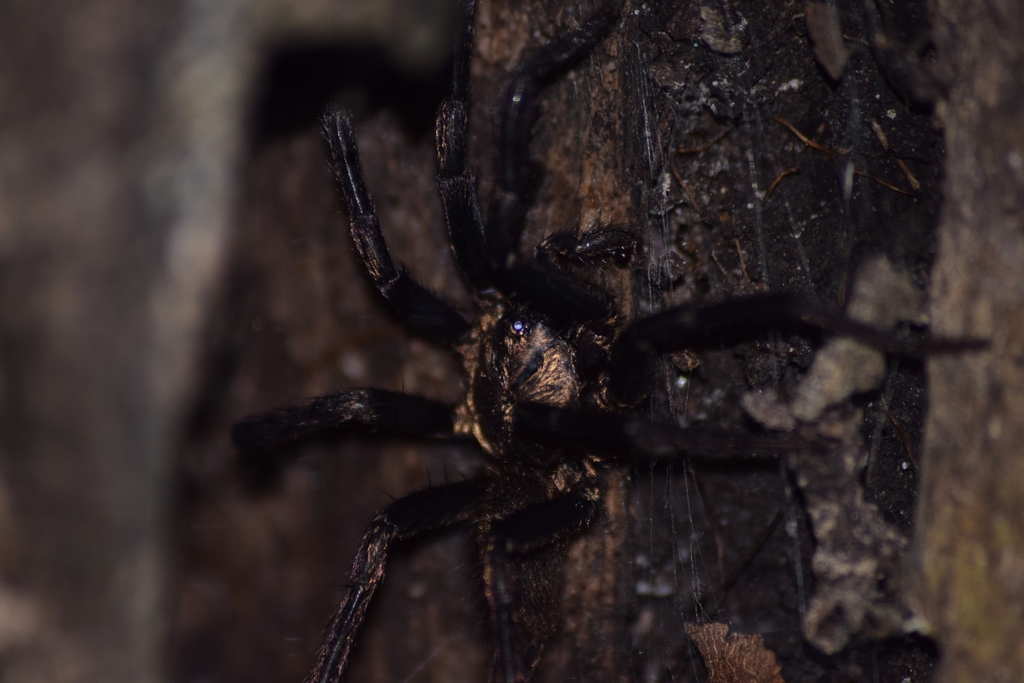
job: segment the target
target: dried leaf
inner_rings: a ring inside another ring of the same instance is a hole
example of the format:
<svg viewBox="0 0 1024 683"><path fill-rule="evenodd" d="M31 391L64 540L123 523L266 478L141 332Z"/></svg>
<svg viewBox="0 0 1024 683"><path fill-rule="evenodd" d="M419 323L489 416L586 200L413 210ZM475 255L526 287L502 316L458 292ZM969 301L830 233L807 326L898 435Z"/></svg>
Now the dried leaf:
<svg viewBox="0 0 1024 683"><path fill-rule="evenodd" d="M709 683L785 683L781 675L781 667L778 663L773 652L765 648L762 636L758 635L728 634L728 626L722 623L698 624L689 622L686 626L687 633L700 652L708 671Z"/></svg>

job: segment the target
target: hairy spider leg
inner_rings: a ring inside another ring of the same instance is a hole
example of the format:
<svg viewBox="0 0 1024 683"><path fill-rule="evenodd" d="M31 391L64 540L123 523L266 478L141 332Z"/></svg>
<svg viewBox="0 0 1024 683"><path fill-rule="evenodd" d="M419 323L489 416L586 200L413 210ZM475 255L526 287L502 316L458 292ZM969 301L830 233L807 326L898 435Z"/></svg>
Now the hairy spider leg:
<svg viewBox="0 0 1024 683"><path fill-rule="evenodd" d="M452 95L439 106L436 122L436 143L439 187L452 249L458 265L469 285L477 293L488 293L495 289L486 250L486 241L476 188L474 175L466 166L469 113L469 63L473 37L474 0L467 0L462 8L460 29L456 38Z"/></svg>
<svg viewBox="0 0 1024 683"><path fill-rule="evenodd" d="M412 538L425 532L452 526L469 521L473 516L483 488L478 480L469 480L415 492L397 500L377 515L366 531L349 573L350 584L349 591L331 620L314 665L304 683L326 683L339 681L347 667L356 635L363 621L372 596L384 577L387 554L391 543Z"/></svg>
<svg viewBox="0 0 1024 683"><path fill-rule="evenodd" d="M649 385L652 361L656 355L685 349L698 350L740 342L766 330L821 331L852 337L886 353L916 357L938 353L947 353L984 348L988 343L982 340L934 338L921 341L904 340L848 317L844 313L793 294L780 293L756 295L701 307L689 305L675 307L631 323L615 341L611 349L609 387L613 396L625 405L633 405L644 398L644 387Z"/></svg>
<svg viewBox="0 0 1024 683"><path fill-rule="evenodd" d="M288 460L281 448L303 439L354 426L427 438L445 438L453 435L454 409L450 406L415 395L376 389L353 389L311 399L301 405L254 416L236 424L232 430L232 441L242 454L242 474L250 487L259 489L276 480Z"/></svg>
<svg viewBox="0 0 1024 683"><path fill-rule="evenodd" d="M616 5L609 3L574 29L536 49L521 60L506 79L500 107L495 112L494 124L496 193L492 199L502 206L509 202L521 201L527 192L529 164L528 151L531 130L535 116L536 96L547 80L575 63L605 36L620 14ZM507 220L494 226L503 229L494 231L489 224L489 240L493 249L503 249L504 253L496 252L499 258L515 248L522 228L523 210L497 213L517 217L517 221ZM488 220L494 220L494 206L489 208Z"/></svg>
<svg viewBox="0 0 1024 683"><path fill-rule="evenodd" d="M365 185L351 119L347 114L333 109L323 117L323 132L328 144L333 171L345 198L350 217L350 232L358 256L374 284L404 322L413 330L436 341L450 345L461 339L470 329L469 323L449 304L419 284L406 272L395 267L383 236L373 204Z"/></svg>
<svg viewBox="0 0 1024 683"><path fill-rule="evenodd" d="M562 565L568 541L586 530L598 513L598 504L584 493L575 493L533 504L494 522L485 533L483 547L483 578L485 594L490 607L492 632L495 638L495 658L491 681L495 683L521 683L528 678L539 662L545 646L557 629L558 624L550 608L550 602L559 600L557 583L531 580L535 571L541 574L556 572Z"/></svg>
<svg viewBox="0 0 1024 683"><path fill-rule="evenodd" d="M271 450L300 439L351 426L363 426L372 429L430 438L450 437L453 433L454 411L450 406L415 395L378 389L352 389L311 399L302 405L251 417L235 425L232 430L232 442L244 453L248 454Z"/></svg>
<svg viewBox="0 0 1024 683"><path fill-rule="evenodd" d="M539 310L557 319L579 322L609 318L612 304L606 293L584 288L556 270L540 267L521 258L518 250L531 191L528 152L538 93L553 75L571 66L604 37L618 16L618 8L608 5L573 30L527 55L513 70L506 81L494 115L495 182L488 205L486 231L486 250L491 267L503 292L526 300Z"/></svg>
<svg viewBox="0 0 1024 683"><path fill-rule="evenodd" d="M495 130L497 186L489 211L488 229L484 230L473 173L465 166L466 142L468 133L469 59L472 45L474 1L470 0L463 5L460 31L456 43L452 97L441 103L436 122L438 181L453 251L460 269L476 293L488 293L495 288L495 271L502 282L502 290L530 300L557 317L586 320L608 317L607 297L584 291L556 273L522 263L516 252L526 210L523 178L534 100L540 80L569 64L599 40L610 24L610 12L594 18L552 46L545 46L523 61L510 76L498 108Z"/></svg>
<svg viewBox="0 0 1024 683"><path fill-rule="evenodd" d="M557 274L522 263L516 255L526 209L524 196L528 193L524 179L533 105L541 81L575 61L607 32L615 12L605 11L553 44L545 46L523 60L508 77L495 119L496 179L498 188L491 199L488 228L485 232L473 173L466 165L469 112L469 62L473 37L474 0L469 0L462 6L461 25L455 45L452 96L441 103L436 120L438 182L452 249L461 271L475 293L489 293L495 289L494 270L504 277L506 293L515 293L560 314L584 321L608 316L607 298L587 292ZM619 257L632 251L635 238L624 229L608 228L594 232L577 253L582 257L612 253Z"/></svg>

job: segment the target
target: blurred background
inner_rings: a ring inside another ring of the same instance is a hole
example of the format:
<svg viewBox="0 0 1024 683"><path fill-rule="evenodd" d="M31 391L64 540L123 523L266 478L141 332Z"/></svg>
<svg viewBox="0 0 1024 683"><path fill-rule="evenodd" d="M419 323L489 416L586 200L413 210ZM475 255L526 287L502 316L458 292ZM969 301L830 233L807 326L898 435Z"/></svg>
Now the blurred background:
<svg viewBox="0 0 1024 683"><path fill-rule="evenodd" d="M85 2L5 3L0 10L0 446L0 665L4 681L167 681L178 667L173 645L182 561L178 527L189 489L179 463L183 449L201 414L210 369L220 356L210 350L230 288L231 253L254 174L244 171L272 142L313 128L322 107L347 84L352 107L377 108L383 100L414 118L394 125L427 134L452 46L454 2L321 1L298 2L101 0ZM322 223L340 212L328 188L327 199L307 208ZM327 178L314 132L309 166L319 179ZM216 467L227 468L232 452L224 437ZM208 591L229 590L213 581Z"/></svg>

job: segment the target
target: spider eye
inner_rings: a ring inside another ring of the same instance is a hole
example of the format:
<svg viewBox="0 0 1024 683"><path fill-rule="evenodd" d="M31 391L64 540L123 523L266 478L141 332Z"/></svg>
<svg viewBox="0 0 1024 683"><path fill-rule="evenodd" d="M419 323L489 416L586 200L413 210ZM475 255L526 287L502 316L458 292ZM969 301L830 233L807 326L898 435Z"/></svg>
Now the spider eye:
<svg viewBox="0 0 1024 683"><path fill-rule="evenodd" d="M526 323L521 320L514 320L511 325L512 330L517 333L521 333L525 331L527 327Z"/></svg>

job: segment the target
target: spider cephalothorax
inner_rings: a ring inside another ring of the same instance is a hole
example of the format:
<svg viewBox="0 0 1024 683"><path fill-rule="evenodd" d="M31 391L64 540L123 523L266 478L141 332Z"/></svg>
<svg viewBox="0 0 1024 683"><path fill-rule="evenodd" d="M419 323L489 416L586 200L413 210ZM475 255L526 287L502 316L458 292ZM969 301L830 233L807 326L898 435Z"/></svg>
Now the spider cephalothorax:
<svg viewBox="0 0 1024 683"><path fill-rule="evenodd" d="M480 329L480 340L472 339L467 355L475 357L466 365L474 370L469 380L469 391L464 405L465 425L462 429L473 435L489 454L500 459L531 458L529 454L511 452L515 407L524 402L539 402L567 408L578 408L580 403L581 379L576 367L575 351L553 321L524 307L515 307Z"/></svg>

